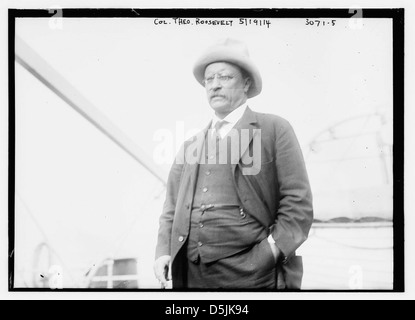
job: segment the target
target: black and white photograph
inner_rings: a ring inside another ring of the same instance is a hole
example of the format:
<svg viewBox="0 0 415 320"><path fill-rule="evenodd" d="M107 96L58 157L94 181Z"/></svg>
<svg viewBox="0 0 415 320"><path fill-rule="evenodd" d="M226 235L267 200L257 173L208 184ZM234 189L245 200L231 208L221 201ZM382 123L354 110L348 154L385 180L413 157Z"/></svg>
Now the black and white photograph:
<svg viewBox="0 0 415 320"><path fill-rule="evenodd" d="M58 5L36 9L8 8L9 120L8 289L12 292L66 291L95 292L203 293L254 292L266 297L270 294L332 292L405 292L405 277L410 270L404 268L404 177L404 39L405 9L400 7L378 8L235 8L67 8Z"/></svg>

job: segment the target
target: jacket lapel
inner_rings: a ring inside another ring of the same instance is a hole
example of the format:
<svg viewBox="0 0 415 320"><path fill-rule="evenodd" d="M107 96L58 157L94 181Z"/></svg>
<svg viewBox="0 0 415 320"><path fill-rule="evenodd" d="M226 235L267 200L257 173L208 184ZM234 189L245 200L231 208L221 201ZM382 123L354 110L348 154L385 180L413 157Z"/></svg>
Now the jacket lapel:
<svg viewBox="0 0 415 320"><path fill-rule="evenodd" d="M209 125L196 135L191 143L186 150L185 157L185 164L188 177L190 177L190 186L189 184L191 195L191 199L193 199L196 183L197 176L200 163L204 154L204 143L207 132L211 126L211 121Z"/></svg>
<svg viewBox="0 0 415 320"><path fill-rule="evenodd" d="M248 107L242 117L237 123L234 127L230 134L234 135L237 134L240 142L240 152L232 152L231 159L232 172L234 173L236 167L239 163L242 157L248 150L254 136L254 129L258 129L256 125L257 121L256 117L252 110Z"/></svg>

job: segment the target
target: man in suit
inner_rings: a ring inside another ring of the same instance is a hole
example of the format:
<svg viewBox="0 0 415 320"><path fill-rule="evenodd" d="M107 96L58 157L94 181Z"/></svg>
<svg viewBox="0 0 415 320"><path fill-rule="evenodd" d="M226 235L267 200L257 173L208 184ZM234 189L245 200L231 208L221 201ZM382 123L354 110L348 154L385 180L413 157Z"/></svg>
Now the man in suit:
<svg viewBox="0 0 415 320"><path fill-rule="evenodd" d="M250 58L244 43L231 39L227 39L207 49L195 64L193 72L196 79L205 89L209 103L214 112L213 119L201 133L185 142L172 167L168 178L166 199L160 221L154 273L164 287L171 273L174 288L223 289L300 289L303 270L301 258L294 253L306 239L313 220L312 197L303 157L295 134L289 123L281 117L254 112L247 106L247 100L259 94L262 88L262 80L259 72Z"/></svg>

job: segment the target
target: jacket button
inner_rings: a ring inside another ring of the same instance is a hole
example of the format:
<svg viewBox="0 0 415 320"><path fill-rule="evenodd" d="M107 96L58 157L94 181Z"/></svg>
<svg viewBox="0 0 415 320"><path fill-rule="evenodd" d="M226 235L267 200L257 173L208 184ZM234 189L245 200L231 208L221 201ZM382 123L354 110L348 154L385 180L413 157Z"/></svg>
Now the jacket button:
<svg viewBox="0 0 415 320"><path fill-rule="evenodd" d="M179 242L183 242L184 241L184 237L182 236L181 236L178 238Z"/></svg>
<svg viewBox="0 0 415 320"><path fill-rule="evenodd" d="M240 208L240 214L242 218L245 218L246 215L243 208Z"/></svg>
<svg viewBox="0 0 415 320"><path fill-rule="evenodd" d="M208 188L205 187L205 189L204 187L202 191L205 193L208 191Z"/></svg>
<svg viewBox="0 0 415 320"><path fill-rule="evenodd" d="M199 248L200 247L204 244L203 243L199 241L198 244Z"/></svg>

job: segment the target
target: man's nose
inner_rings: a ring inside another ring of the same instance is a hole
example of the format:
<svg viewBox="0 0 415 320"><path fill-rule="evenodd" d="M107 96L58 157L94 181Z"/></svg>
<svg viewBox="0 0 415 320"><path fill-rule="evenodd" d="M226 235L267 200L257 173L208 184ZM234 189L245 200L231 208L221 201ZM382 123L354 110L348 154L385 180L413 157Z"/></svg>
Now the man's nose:
<svg viewBox="0 0 415 320"><path fill-rule="evenodd" d="M211 85L211 89L215 90L222 87L221 81L218 79L219 78L215 76L212 81Z"/></svg>

